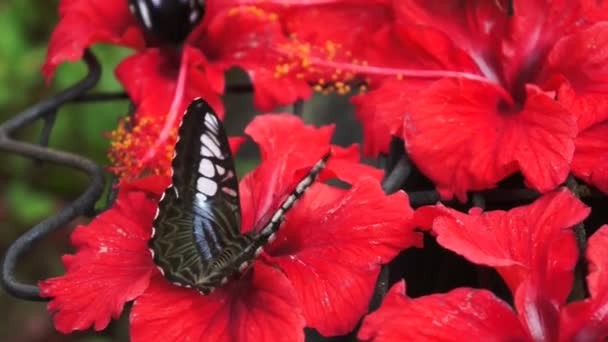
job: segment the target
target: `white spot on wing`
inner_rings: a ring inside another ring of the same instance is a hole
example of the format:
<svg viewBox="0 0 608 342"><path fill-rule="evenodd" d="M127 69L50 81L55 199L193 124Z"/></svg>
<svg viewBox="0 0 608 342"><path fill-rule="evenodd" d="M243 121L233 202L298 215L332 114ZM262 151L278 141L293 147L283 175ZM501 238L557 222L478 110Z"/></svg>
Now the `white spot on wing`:
<svg viewBox="0 0 608 342"><path fill-rule="evenodd" d="M217 191L218 186L217 183L210 179L202 177L199 177L197 181L197 190L202 193L208 196L213 196Z"/></svg>
<svg viewBox="0 0 608 342"><path fill-rule="evenodd" d="M211 137L204 133L201 137L201 143L202 143L204 147L208 148L213 154L216 158L224 160L224 156L221 153L219 146L215 143Z"/></svg>
<svg viewBox="0 0 608 342"><path fill-rule="evenodd" d="M234 189L227 187L222 187L222 191L227 194L233 197L236 197L237 195L236 191Z"/></svg>
<svg viewBox="0 0 608 342"><path fill-rule="evenodd" d="M211 128L215 128L217 130L219 127L218 122L216 116L208 112L205 118L205 121L207 125L207 127Z"/></svg>
<svg viewBox="0 0 608 342"><path fill-rule="evenodd" d="M199 173L204 176L208 178L214 177L215 171L213 164L209 159L205 158L204 158L200 161L199 168Z"/></svg>
<svg viewBox="0 0 608 342"><path fill-rule="evenodd" d="M146 28L151 29L152 25L149 12L147 6L143 0L142 0L137 1L137 2L141 18L142 18L143 23Z"/></svg>
<svg viewBox="0 0 608 342"><path fill-rule="evenodd" d="M216 166L217 171L220 176L224 175L225 171L226 171L225 168L224 168L218 164Z"/></svg>
<svg viewBox="0 0 608 342"><path fill-rule="evenodd" d="M203 146L201 148L201 155L207 157L212 157L214 156L210 150L207 147Z"/></svg>

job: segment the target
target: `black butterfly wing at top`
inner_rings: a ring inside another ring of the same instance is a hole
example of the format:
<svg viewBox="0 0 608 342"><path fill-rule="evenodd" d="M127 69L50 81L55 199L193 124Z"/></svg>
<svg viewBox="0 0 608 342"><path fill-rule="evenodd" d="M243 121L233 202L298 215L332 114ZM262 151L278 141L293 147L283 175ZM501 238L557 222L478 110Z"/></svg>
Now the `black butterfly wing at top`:
<svg viewBox="0 0 608 342"><path fill-rule="evenodd" d="M154 230L150 246L154 254L154 259L165 277L177 284L207 292L225 276L213 271L218 261L234 255L249 238L240 232L241 215L237 180L232 157L226 134L218 117L205 101L197 98L186 110L178 132L178 140L172 165L172 185L166 189L161 199L156 217L153 224Z"/></svg>

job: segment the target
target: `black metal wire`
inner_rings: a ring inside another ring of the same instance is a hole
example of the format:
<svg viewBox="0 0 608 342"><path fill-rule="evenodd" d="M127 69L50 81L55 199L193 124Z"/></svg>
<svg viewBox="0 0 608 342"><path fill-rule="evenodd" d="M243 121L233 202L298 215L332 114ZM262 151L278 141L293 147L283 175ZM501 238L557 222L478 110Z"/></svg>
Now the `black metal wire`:
<svg viewBox="0 0 608 342"><path fill-rule="evenodd" d="M9 153L17 154L44 162L52 163L82 171L89 175L90 183L87 189L75 200L55 215L41 222L19 237L9 246L2 264L2 270L1 283L8 293L18 298L30 300L45 300L39 296L39 290L37 286L19 282L16 278L16 266L21 256L37 242L51 232L60 228L73 219L91 209L94 204L101 194L104 186L104 172L102 167L97 165L91 160L70 153L54 150L46 147L57 109L66 102L74 100L95 86L99 80L101 68L95 56L88 49L84 54L84 60L88 68L88 72L84 79L62 92L27 109L0 125L0 150ZM41 145L36 145L11 139L11 134L17 130L32 123L41 118L45 119L45 123L40 141Z"/></svg>
<svg viewBox="0 0 608 342"><path fill-rule="evenodd" d="M122 100L129 100L129 97L127 93L123 91L117 92L109 92L87 93L81 94L67 101L76 103L83 102L95 102L99 101ZM232 84L226 86L226 92L231 93L250 93L254 90L251 84Z"/></svg>

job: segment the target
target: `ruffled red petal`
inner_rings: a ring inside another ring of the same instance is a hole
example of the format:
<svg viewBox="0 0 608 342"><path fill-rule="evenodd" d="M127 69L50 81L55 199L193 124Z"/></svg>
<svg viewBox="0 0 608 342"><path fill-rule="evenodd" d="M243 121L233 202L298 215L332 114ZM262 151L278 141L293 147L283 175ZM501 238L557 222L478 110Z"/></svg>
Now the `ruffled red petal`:
<svg viewBox="0 0 608 342"><path fill-rule="evenodd" d="M584 26L582 16L583 8L580 1L561 0L548 2L544 0L532 0L512 2L512 12L509 16L507 39L503 42L501 59L507 84L516 85L523 73L530 73L530 78L535 78L539 71L543 67L542 63L545 59L549 51L558 40L568 34L579 30ZM505 6L510 2L504 1Z"/></svg>
<svg viewBox="0 0 608 342"><path fill-rule="evenodd" d="M293 77L286 77L278 71L280 64L280 56L276 51L276 47L286 40L280 23L277 14L272 11L266 11L258 7L248 6L242 6L237 8L227 9L217 12L207 25L205 33L199 40L191 42L202 48L219 68L226 69L232 66L240 66L247 72L254 87L254 102L257 108L264 111L271 110L278 105L284 105L292 103L299 99L308 98L311 94L310 86L304 80Z"/></svg>
<svg viewBox="0 0 608 342"><path fill-rule="evenodd" d="M136 300L131 313L131 337L133 341L290 341L304 341L303 327L305 323L300 311L297 298L289 282L279 270L257 262L249 274L238 280L234 280L206 297L194 290L176 287L160 276L153 278L147 291Z"/></svg>
<svg viewBox="0 0 608 342"><path fill-rule="evenodd" d="M525 341L529 340L511 308L488 291L464 288L460 288L445 294L436 294L412 299L405 296L405 283L401 281L393 286L385 298L381 308L366 317L357 337L362 340L379 342L404 341L422 341L426 340L441 341L461 341L470 340L472 335L481 341Z"/></svg>
<svg viewBox="0 0 608 342"><path fill-rule="evenodd" d="M326 126L319 128L305 124L300 117L287 114L271 114L256 117L247 127L245 131L258 144L262 158L262 162L259 167L244 177L240 185L240 196L242 209L242 227L246 230L260 227L269 217L280 204L281 200L292 190L296 182L326 153L331 150L332 156L322 174L322 178L330 178L335 177L349 182L361 177L372 177L379 179L382 173L377 169L359 163L359 155L355 148L345 148L329 145L334 126Z"/></svg>
<svg viewBox="0 0 608 342"><path fill-rule="evenodd" d="M528 87L525 107L515 113L501 112L498 108L503 100L492 86L478 82L467 80L444 79L432 84L405 108L404 135L407 149L416 165L430 178L434 181L442 197L449 198L454 194L461 200L466 199L466 191L491 188L499 181L517 170L522 172L528 185L540 191L549 191L564 181L570 170L570 163L574 150L574 139L577 133L576 118L545 94L532 87Z"/></svg>
<svg viewBox="0 0 608 342"><path fill-rule="evenodd" d="M602 22L568 36L557 42L548 57L546 68L548 73L558 73L566 77L567 83L559 89L558 100L562 104L576 115L579 128L582 131L597 123L608 119L608 71L605 67L608 63L608 22Z"/></svg>
<svg viewBox="0 0 608 342"><path fill-rule="evenodd" d="M45 77L49 80L52 76L57 66L64 61L75 61L81 58L84 49L97 42L103 42L127 46L139 49L144 47L144 38L133 15L128 11L127 1L121 0L62 0L59 6L60 21L52 33L45 63L42 69Z"/></svg>
<svg viewBox="0 0 608 342"><path fill-rule="evenodd" d="M415 0L403 0L394 3L399 35L402 39L402 45L409 46L408 51L415 52L413 58L421 54L427 56L427 61L421 60L421 66L428 66L432 63L445 69L475 71L479 70L473 60L485 59L489 60L496 59L496 51L500 49L500 41L504 34L506 22L508 18L507 12L506 1L449 1L434 2Z"/></svg>
<svg viewBox="0 0 608 342"><path fill-rule="evenodd" d="M324 184L315 184L287 215L285 224L277 234L276 240L265 249L271 257L270 261L276 263L285 273L295 289L302 304L308 326L315 328L323 335L338 335L345 334L352 330L367 309L381 264L387 263L403 249L413 246L421 246L422 236L414 231L410 221L412 214L406 194L401 192L388 196L384 195L377 181L367 177L355 183L350 190L337 189Z"/></svg>
<svg viewBox="0 0 608 342"><path fill-rule="evenodd" d="M587 277L587 284L592 298L570 304L562 311L561 334L561 341L600 341L608 338L608 225L604 225L595 233L591 237L588 241L587 253L586 253L590 271Z"/></svg>
<svg viewBox="0 0 608 342"><path fill-rule="evenodd" d="M107 326L111 318L118 318L122 311L124 304L142 294L148 286L151 275L155 268L147 246L151 232L152 220L156 207L156 200L144 192L134 191L121 191L114 206L93 220L89 225L77 227L72 236L72 242L77 250L77 254L64 256L63 261L66 268L65 275L40 282L41 296L52 298L47 309L54 314L55 329L65 333L75 330L84 330L92 326L97 330L102 330Z"/></svg>
<svg viewBox="0 0 608 342"><path fill-rule="evenodd" d="M575 238L571 228L583 220L591 210L565 189L561 189L544 196L530 205L515 208L507 212L497 211L467 215L439 205L436 213L437 217L433 222L433 229L437 234L437 241L444 247L462 255L472 262L496 268L514 294L516 306L531 335L536 338L556 338L560 306L564 304L571 287L578 252ZM428 209L422 213L429 215Z"/></svg>
<svg viewBox="0 0 608 342"><path fill-rule="evenodd" d="M406 114L403 109L434 81L426 80L411 80L405 81L389 80L377 89L351 99L356 108L357 119L363 124L364 154L367 156L376 156L381 153L388 153L392 136L403 138L403 119Z"/></svg>
<svg viewBox="0 0 608 342"><path fill-rule="evenodd" d="M563 302L570 290L573 269L577 256L577 249L573 234L570 228L581 222L591 211L567 190L563 188L545 195L530 205L515 208L506 212L502 211L493 211L467 215L439 205L432 228L437 234L437 240L444 247L462 255L472 262L496 268L514 293L523 280L535 274L546 287L545 291L550 297Z"/></svg>

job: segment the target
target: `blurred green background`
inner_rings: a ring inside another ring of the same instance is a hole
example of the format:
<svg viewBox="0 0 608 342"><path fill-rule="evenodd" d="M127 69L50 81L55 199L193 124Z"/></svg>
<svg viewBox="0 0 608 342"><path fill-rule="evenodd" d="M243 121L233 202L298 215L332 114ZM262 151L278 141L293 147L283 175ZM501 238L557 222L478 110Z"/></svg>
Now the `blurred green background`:
<svg viewBox="0 0 608 342"><path fill-rule="evenodd" d="M50 85L45 84L40 71L51 30L57 21L57 1L9 0L0 0L0 121L4 121L31 105L67 87L84 76L87 69L80 63L62 65ZM3 256L7 247L15 238L35 224L59 210L62 206L74 199L88 185L86 176L67 169L45 164L41 165L30 160L0 152L0 250ZM50 141L50 146L84 155L102 164L107 164L106 151L109 143L101 133L110 131L116 126L117 118L125 112L128 105L125 101L108 103L76 104L67 105L60 110ZM0 291L0 312L4 313L6 319L0 320L0 341L95 341L126 340L127 328L112 328L106 336L88 333L66 336L54 332L44 303L34 303L15 299ZM79 219L68 227L57 232L34 248L19 265L19 279L30 282L64 272L59 259L61 255L72 250L69 245L69 234L75 225L86 220ZM114 65L124 56L128 54L128 50L106 46L99 46L94 49L103 65ZM116 91L121 89L110 68L105 68L97 90ZM16 133L16 139L37 142L42 124L38 122Z"/></svg>
<svg viewBox="0 0 608 342"><path fill-rule="evenodd" d="M58 92L82 78L87 71L83 63L62 64L49 86L44 81L39 68L44 60L50 33L57 21L57 1L11 0L0 0L0 123L37 102ZM2 256L12 241L35 224L52 215L79 195L87 187L87 177L80 173L52 165L37 163L31 160L0 152L0 252ZM127 100L81 104L67 104L59 110L49 146L85 156L103 165L109 164L106 154L109 144L103 134L115 128L119 117L124 116L128 109ZM30 302L16 299L0 290L0 312L5 313L6 319L0 320L0 341L128 341L128 320L125 314L102 333L87 332L63 335L54 331L45 303ZM87 222L87 218L80 218L35 246L18 265L20 280L32 283L51 276L62 274L61 255L73 251L69 243L69 234L77 224ZM304 119L319 124L338 121L335 143L347 144L358 140L361 134L352 114L347 98L315 96L305 107ZM93 48L103 67L102 77L95 91L120 91L122 86L114 79L113 69L121 59L130 54L130 50L113 46L98 45ZM240 95L226 95L225 100L228 116L227 129L229 134L242 135L243 129L254 114L251 95ZM242 149L237 162L238 173L242 175L256 165L257 150L250 141ZM14 138L37 143L42 125L38 122L16 133ZM235 69L228 74L229 83L247 81L243 73ZM334 115L337 108L343 110L347 107L349 111Z"/></svg>

